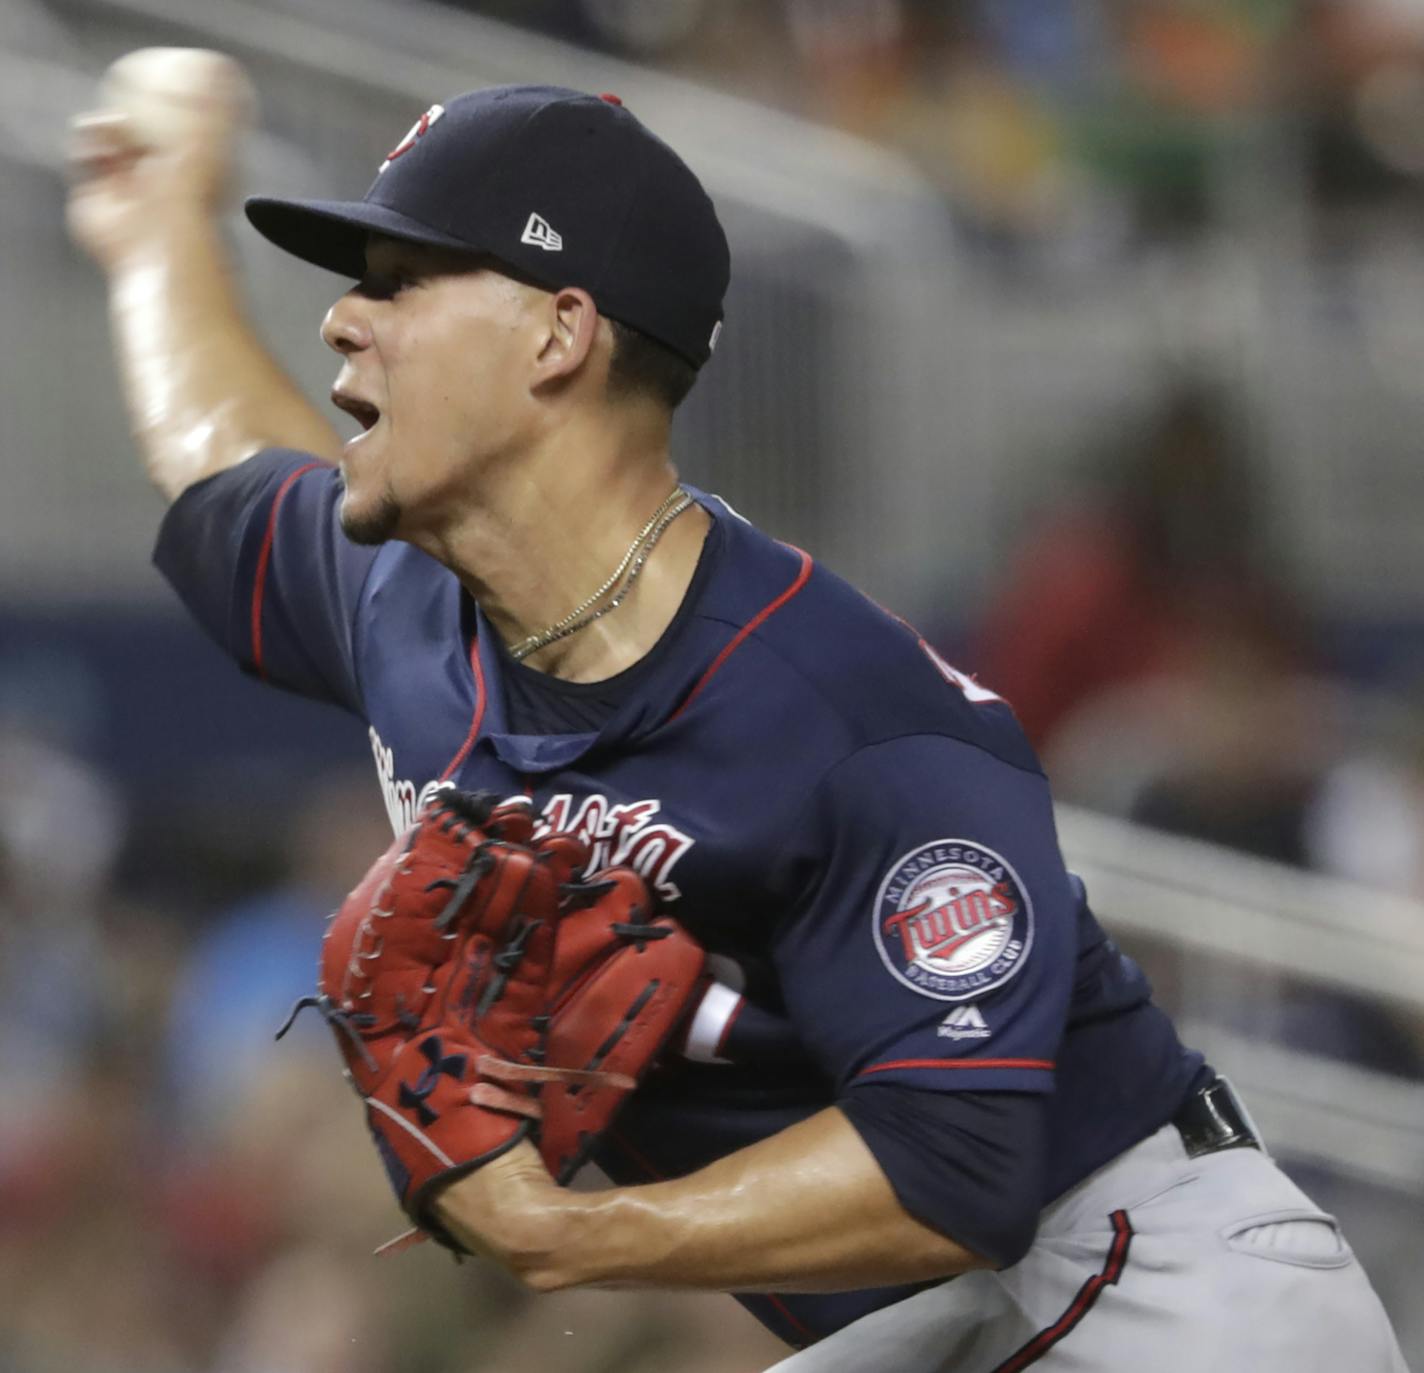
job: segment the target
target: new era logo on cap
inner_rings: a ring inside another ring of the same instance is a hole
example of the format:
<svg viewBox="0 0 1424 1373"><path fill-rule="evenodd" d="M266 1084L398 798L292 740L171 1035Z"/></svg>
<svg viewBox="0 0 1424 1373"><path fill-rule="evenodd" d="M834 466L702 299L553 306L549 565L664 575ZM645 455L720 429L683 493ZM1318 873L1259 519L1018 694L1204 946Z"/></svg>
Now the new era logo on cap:
<svg viewBox="0 0 1424 1373"><path fill-rule="evenodd" d="M536 213L531 213L521 236L521 242L549 251L561 251L563 247L563 238L543 217Z"/></svg>

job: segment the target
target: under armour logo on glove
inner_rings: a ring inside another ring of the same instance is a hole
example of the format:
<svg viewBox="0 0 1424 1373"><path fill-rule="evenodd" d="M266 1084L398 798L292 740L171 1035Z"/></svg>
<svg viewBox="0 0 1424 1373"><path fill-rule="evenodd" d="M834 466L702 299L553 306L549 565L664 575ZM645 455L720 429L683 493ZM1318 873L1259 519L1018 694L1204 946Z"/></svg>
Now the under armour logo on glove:
<svg viewBox="0 0 1424 1373"><path fill-rule="evenodd" d="M422 1126L428 1126L438 1118L438 1113L426 1104L426 1100L435 1090L442 1075L459 1080L466 1070L467 1058L463 1053L444 1056L440 1038L434 1035L421 1044L418 1050L430 1063L414 1084L400 1083L399 1098L400 1107L415 1110Z"/></svg>

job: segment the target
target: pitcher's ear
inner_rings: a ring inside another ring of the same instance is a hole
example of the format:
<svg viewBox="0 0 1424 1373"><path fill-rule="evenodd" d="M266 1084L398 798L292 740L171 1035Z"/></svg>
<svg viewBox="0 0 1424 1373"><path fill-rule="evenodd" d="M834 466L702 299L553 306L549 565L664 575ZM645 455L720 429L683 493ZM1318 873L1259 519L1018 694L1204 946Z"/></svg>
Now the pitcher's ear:
<svg viewBox="0 0 1424 1373"><path fill-rule="evenodd" d="M574 375L586 362L596 340L599 315L591 296L581 288L567 287L547 295L543 320L544 328L536 361L536 385L558 380Z"/></svg>

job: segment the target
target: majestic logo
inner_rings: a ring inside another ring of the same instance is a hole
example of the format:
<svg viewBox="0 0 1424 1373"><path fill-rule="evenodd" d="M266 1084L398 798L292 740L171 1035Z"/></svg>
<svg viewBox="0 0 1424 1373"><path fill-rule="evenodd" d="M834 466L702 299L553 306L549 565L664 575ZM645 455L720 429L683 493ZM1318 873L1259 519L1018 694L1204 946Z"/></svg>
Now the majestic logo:
<svg viewBox="0 0 1424 1373"><path fill-rule="evenodd" d="M436 1089L442 1076L448 1076L458 1081L467 1067L467 1057L463 1054L444 1055L441 1040L437 1035L421 1043L419 1052L426 1058L428 1065L413 1084L401 1082L398 1097L400 1107L415 1110L422 1126L428 1126L438 1118L438 1112L427 1104L427 1099Z"/></svg>
<svg viewBox="0 0 1424 1373"><path fill-rule="evenodd" d="M412 149L418 140L427 133L431 126L439 120L445 113L444 107L438 103L433 105L421 116L400 141L387 155L378 170L378 175L384 172L392 162Z"/></svg>
<svg viewBox="0 0 1424 1373"><path fill-rule="evenodd" d="M520 242L538 247L546 251L558 252L562 250L563 244L562 236L539 214L531 213L522 233Z"/></svg>
<svg viewBox="0 0 1424 1373"><path fill-rule="evenodd" d="M873 911L873 933L878 953L887 968L899 981L926 996L945 1001L964 1001L979 997L1007 982L1022 966L1033 940L1033 912L1029 894L1010 865L993 851L967 840L945 839L921 846L900 858L882 882Z"/></svg>
<svg viewBox="0 0 1424 1373"><path fill-rule="evenodd" d="M988 1039L991 1034L983 1015L975 1004L971 1003L955 1007L943 1020L937 1030L938 1036L956 1041L967 1039Z"/></svg>

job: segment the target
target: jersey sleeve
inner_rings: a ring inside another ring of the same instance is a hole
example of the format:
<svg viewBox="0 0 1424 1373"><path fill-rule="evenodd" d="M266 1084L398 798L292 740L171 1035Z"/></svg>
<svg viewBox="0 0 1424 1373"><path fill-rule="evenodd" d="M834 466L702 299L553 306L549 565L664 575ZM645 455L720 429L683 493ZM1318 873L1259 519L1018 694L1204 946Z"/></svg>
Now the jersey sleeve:
<svg viewBox="0 0 1424 1373"><path fill-rule="evenodd" d="M269 450L187 488L169 508L160 530L153 561L207 633L248 672L295 692L364 714L355 649L357 614L363 587L377 551L349 543L337 522L340 485L335 469L306 455L285 450Z"/></svg>
<svg viewBox="0 0 1424 1373"><path fill-rule="evenodd" d="M1047 784L1041 774L1010 765L975 745L936 735L914 735L862 748L829 771L810 798L794 835L783 851L782 890L796 893L773 938L773 959L787 1009L801 1038L842 1091L863 1082L899 1083L935 1090L1051 1091L1072 985L1076 931L1073 893L1058 848Z"/></svg>
<svg viewBox="0 0 1424 1373"><path fill-rule="evenodd" d="M1042 1200L1045 1170L1047 1098L1038 1092L930 1092L870 1078L851 1088L837 1103L876 1159L906 1211L1002 1268L1022 1260L1034 1239Z"/></svg>

